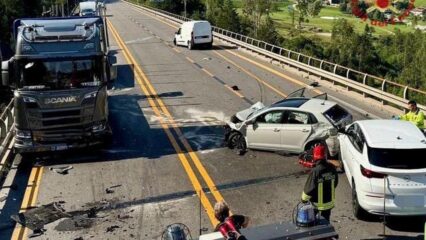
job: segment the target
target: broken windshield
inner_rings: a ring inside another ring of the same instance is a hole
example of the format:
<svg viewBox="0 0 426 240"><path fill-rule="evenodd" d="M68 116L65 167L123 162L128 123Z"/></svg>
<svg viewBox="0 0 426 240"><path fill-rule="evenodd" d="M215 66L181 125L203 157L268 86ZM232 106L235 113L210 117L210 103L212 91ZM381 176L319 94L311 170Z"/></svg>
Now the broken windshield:
<svg viewBox="0 0 426 240"><path fill-rule="evenodd" d="M100 60L92 59L76 59L74 60L23 60L18 62L18 66L20 75L20 87L24 89L34 90L55 89L64 89L88 87L98 86L101 85L102 79L102 65Z"/></svg>

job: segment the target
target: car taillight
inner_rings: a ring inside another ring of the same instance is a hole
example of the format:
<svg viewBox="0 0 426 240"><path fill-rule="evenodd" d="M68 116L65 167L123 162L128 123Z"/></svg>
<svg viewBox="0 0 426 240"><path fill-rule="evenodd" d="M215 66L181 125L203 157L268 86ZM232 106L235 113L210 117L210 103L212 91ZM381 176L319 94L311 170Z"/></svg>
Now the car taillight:
<svg viewBox="0 0 426 240"><path fill-rule="evenodd" d="M364 168L362 165L360 166L362 175L368 178L383 178L387 176L386 174L375 172L371 170Z"/></svg>

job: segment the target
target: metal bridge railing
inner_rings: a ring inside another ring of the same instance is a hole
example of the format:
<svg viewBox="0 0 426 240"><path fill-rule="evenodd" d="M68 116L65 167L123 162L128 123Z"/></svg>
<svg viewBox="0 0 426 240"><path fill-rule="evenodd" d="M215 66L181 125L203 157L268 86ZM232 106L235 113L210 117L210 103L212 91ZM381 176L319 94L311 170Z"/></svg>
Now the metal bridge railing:
<svg viewBox="0 0 426 240"><path fill-rule="evenodd" d="M0 183L7 171L7 166L9 166L11 158L10 159L11 146L13 146L13 136L14 122L14 118L13 99L6 107L3 111L0 116Z"/></svg>
<svg viewBox="0 0 426 240"><path fill-rule="evenodd" d="M406 110L408 99L421 99L424 101L419 101L419 107L425 111L426 92L415 88L365 73L330 62L277 46L272 44L221 28L213 26L214 36L218 38L239 46L250 50L279 62L279 63L292 66L326 80L346 86L348 90L355 90L367 97L371 97L384 103L390 103ZM188 18L162 10L136 4L132 3L128 0L123 0L129 4L147 11L177 23L181 23L187 21L193 20Z"/></svg>

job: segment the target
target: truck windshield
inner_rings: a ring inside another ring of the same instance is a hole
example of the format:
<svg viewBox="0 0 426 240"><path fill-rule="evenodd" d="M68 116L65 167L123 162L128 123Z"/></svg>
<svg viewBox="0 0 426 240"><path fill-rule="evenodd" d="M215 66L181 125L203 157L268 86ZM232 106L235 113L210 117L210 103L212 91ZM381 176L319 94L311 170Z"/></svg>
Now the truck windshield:
<svg viewBox="0 0 426 240"><path fill-rule="evenodd" d="M53 61L39 60L23 60L17 63L20 75L20 87L24 89L40 90L47 89L63 89L78 88L98 86L101 85L102 79L102 65L100 60L92 59L80 59L76 60L57 60Z"/></svg>

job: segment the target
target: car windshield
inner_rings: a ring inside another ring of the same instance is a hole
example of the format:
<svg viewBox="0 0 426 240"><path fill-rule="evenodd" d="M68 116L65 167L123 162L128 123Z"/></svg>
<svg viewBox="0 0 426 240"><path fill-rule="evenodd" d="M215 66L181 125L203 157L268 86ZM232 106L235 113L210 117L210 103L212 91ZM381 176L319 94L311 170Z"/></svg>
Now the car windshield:
<svg viewBox="0 0 426 240"><path fill-rule="evenodd" d="M324 114L333 124L338 125L341 121L345 119L350 115L345 109L340 106L336 104L325 112L324 113Z"/></svg>
<svg viewBox="0 0 426 240"><path fill-rule="evenodd" d="M368 153L370 164L380 167L396 169L419 169L426 168L426 162L423 157L426 156L426 148L422 149L390 149L374 148L368 147Z"/></svg>
<svg viewBox="0 0 426 240"><path fill-rule="evenodd" d="M36 90L51 89L65 89L98 86L101 84L102 78L102 67L100 58L98 62L96 59L79 59L77 60L55 61L37 60L23 60L18 62L18 66L20 69L20 87L24 89Z"/></svg>

